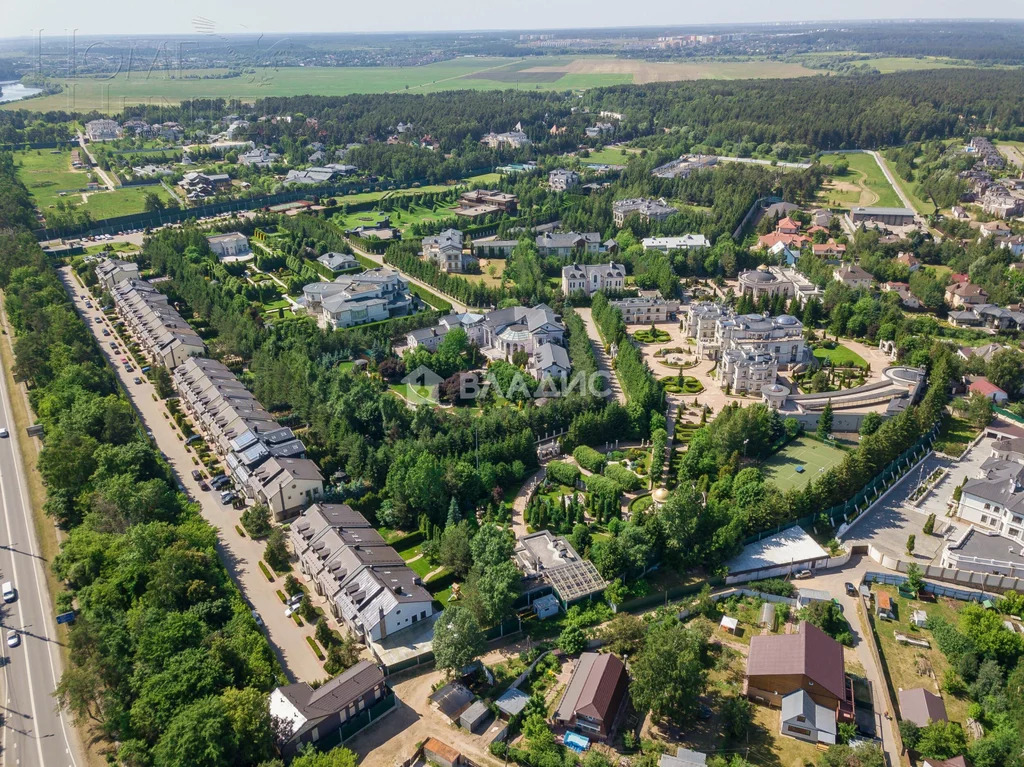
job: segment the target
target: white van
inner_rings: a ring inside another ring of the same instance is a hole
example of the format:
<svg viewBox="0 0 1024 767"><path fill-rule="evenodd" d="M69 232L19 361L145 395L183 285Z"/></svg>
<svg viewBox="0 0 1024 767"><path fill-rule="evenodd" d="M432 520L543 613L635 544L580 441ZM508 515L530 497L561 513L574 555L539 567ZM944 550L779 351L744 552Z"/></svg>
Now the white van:
<svg viewBox="0 0 1024 767"><path fill-rule="evenodd" d="M16 594L12 582L4 582L2 585L2 591L3 601L8 603L16 600Z"/></svg>

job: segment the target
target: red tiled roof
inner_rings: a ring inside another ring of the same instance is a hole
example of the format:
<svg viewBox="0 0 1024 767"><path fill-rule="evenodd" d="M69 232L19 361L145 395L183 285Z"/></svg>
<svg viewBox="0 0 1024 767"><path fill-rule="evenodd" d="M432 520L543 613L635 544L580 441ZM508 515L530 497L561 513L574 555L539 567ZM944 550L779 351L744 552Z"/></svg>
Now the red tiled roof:
<svg viewBox="0 0 1024 767"><path fill-rule="evenodd" d="M977 392L987 396L994 394L1006 394L1004 390L989 381L987 378L980 377L972 381L967 390L973 393Z"/></svg>
<svg viewBox="0 0 1024 767"><path fill-rule="evenodd" d="M798 634L782 635L759 635L751 638L747 667L747 676L780 675L805 675L841 700L845 699L846 692L842 646L814 625L802 621Z"/></svg>

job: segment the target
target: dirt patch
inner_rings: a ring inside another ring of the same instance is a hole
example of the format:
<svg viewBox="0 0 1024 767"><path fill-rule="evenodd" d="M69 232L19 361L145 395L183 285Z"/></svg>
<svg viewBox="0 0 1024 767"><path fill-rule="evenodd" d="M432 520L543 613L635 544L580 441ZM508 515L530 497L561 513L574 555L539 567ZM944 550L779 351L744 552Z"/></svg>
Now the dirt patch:
<svg viewBox="0 0 1024 767"><path fill-rule="evenodd" d="M632 75L634 82L639 84L653 82L708 79L779 78L808 76L816 73L798 64L767 61L729 62L714 61L698 62L653 62L610 58L578 58L567 65L546 67L542 66L526 68L522 72L551 72L558 71L569 74L598 75Z"/></svg>

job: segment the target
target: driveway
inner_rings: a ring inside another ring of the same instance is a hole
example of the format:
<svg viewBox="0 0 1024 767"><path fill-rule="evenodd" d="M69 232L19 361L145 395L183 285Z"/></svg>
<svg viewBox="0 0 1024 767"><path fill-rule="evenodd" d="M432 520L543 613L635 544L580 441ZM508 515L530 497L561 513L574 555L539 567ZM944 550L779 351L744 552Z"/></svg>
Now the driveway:
<svg viewBox="0 0 1024 767"><path fill-rule="evenodd" d="M144 424L152 432L154 441L165 456L180 484L199 506L201 514L218 532L218 552L228 571L246 599L262 616L269 641L290 680L313 681L327 676L305 638L313 632L308 624L301 628L284 615L284 607L275 592L283 587L283 577L269 583L258 566L265 547L264 543L239 535L235 528L239 523L239 512L220 503L215 491L202 491L190 474L197 466L180 433L173 427L163 401L155 399L155 387L136 370L127 373L116 359L124 355L123 345L115 352L108 345L117 335L103 336L102 329L109 323L94 321L103 314L96 308L90 310L85 307L85 292L68 266L58 270L78 312L82 315ZM141 384L132 383L136 376L143 378Z"/></svg>
<svg viewBox="0 0 1024 767"><path fill-rule="evenodd" d="M847 531L843 538L844 546L871 545L892 556L907 560L906 541L910 534L915 534L915 550L912 558L920 564L938 564L948 540L956 538L968 526L957 518L945 516L954 489L966 479L976 477L982 464L991 454L992 439L983 439L957 460L933 453L896 484L885 497ZM938 468L945 468L947 473L918 505L914 505L908 500L918 485ZM936 514L936 534L926 535L922 528L930 514Z"/></svg>
<svg viewBox="0 0 1024 767"><path fill-rule="evenodd" d="M447 301L452 304L454 311L462 313L469 311L466 305L449 295L442 292L437 288L430 285L403 272L400 272L405 280L422 288L443 298ZM358 255L366 258L382 266L386 265L383 256L366 251L356 246L351 240L347 240L354 253Z"/></svg>
<svg viewBox="0 0 1024 767"><path fill-rule="evenodd" d="M615 397L620 404L626 405L626 398L616 374L613 369L610 356L605 350L603 341L592 317L592 311L588 306L574 309L584 323L595 354L598 366L598 371L604 375Z"/></svg>

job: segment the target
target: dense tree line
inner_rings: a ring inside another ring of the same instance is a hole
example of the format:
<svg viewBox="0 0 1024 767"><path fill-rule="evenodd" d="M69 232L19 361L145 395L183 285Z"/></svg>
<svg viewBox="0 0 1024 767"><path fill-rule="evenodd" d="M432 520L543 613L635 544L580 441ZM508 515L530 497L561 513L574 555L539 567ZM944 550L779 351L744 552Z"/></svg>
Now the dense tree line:
<svg viewBox="0 0 1024 767"><path fill-rule="evenodd" d="M45 510L68 534L52 567L69 590L56 595L59 609L76 607L77 619L69 628L69 663L55 691L60 705L114 749L121 764L158 767L195 765L254 765L271 758L273 733L266 695L283 677L267 643L216 554L216 532L202 520L195 506L175 488L169 468L145 436L127 399L123 396L45 255L9 208L19 197L29 205L7 157L0 161L0 188L5 189L0 217L0 284L5 292L9 320L15 332L16 373L29 383L31 403L46 434L37 465L49 492Z"/></svg>

